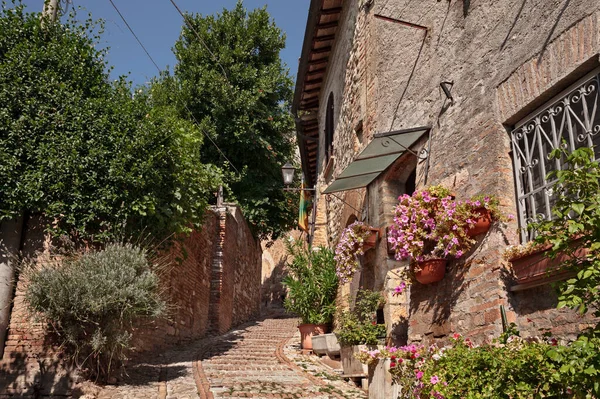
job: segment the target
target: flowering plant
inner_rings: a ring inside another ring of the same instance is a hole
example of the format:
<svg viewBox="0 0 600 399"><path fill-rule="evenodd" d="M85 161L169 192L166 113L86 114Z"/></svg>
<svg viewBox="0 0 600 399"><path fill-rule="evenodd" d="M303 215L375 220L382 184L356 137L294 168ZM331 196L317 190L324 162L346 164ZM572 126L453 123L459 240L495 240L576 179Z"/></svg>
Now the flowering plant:
<svg viewBox="0 0 600 399"><path fill-rule="evenodd" d="M507 247L503 253L503 258L508 261L510 261L548 249L550 245L544 243L540 243L533 241L528 241L527 243L518 245L512 245Z"/></svg>
<svg viewBox="0 0 600 399"><path fill-rule="evenodd" d="M364 351L355 357L367 364L380 360L389 360L389 370L394 383L402 387L399 398L424 399L453 399L477 397L494 398L504 397L511 398L556 397L574 398L595 397L600 391L598 384L594 384L598 371L594 363L600 358L595 346L598 342L598 338L589 339L587 348L584 341L578 340L567 346L559 345L554 338L525 340L515 335L496 340L491 344L476 346L468 338L464 338L459 334L454 334L449 345L441 348L435 345L412 344L398 347L391 346L378 350Z"/></svg>
<svg viewBox="0 0 600 399"><path fill-rule="evenodd" d="M471 228L477 221L477 218L481 216L480 210L484 209L488 211L492 221L497 220L504 222L515 219L513 215L505 215L500 209L500 204L498 198L493 195L483 195L478 195L466 201L458 203L458 207L460 208L459 212L466 218L465 220Z"/></svg>
<svg viewBox="0 0 600 399"><path fill-rule="evenodd" d="M411 196L405 194L399 197L399 203L395 209L394 221L389 230L388 239L395 251L396 260L402 260L410 258L417 263L428 259L439 258L459 258L468 251L475 241L467 235L471 213L468 209L453 200L448 190L440 186L434 186L422 191L417 191Z"/></svg>
<svg viewBox="0 0 600 399"><path fill-rule="evenodd" d="M364 254L364 244L371 233L370 227L359 221L356 221L345 228L342 233L340 241L336 247L335 254L336 267L337 275L341 283L347 283L352 277L358 268L359 265L356 256Z"/></svg>

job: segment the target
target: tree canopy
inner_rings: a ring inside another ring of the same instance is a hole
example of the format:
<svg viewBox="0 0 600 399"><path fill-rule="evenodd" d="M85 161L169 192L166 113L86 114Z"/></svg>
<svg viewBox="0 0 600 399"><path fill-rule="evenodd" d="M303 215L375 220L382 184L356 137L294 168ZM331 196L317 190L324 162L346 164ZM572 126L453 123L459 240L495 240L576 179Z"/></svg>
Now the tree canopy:
<svg viewBox="0 0 600 399"><path fill-rule="evenodd" d="M222 166L228 173L226 200L238 202L255 233L261 238L276 237L294 226L297 211L296 196L282 192L281 166L293 157L293 119L289 110L292 93L292 81L280 58L280 52L285 46L285 36L272 20L265 7L248 12L240 1L232 10L224 10L216 16L186 15L186 23L174 48L177 61L173 76L163 79L154 86L156 90L166 87L180 99L179 103L171 97L168 102L177 104L180 117L200 121L221 151L207 143L201 150L202 162ZM228 159L235 168L228 164Z"/></svg>
<svg viewBox="0 0 600 399"><path fill-rule="evenodd" d="M171 104L156 104L148 90L137 90L132 94L132 88L123 78L111 83L108 76L108 69L104 61L105 51L96 49L94 32L97 26L90 21L82 25L66 22L41 25L40 14L26 12L23 6L2 4L0 18L0 220L14 217L24 212L45 214L54 231L88 239L103 241L123 235L144 232L158 237L187 230L201 223L209 194L220 181L215 169L199 162L202 141L198 126L178 116Z"/></svg>

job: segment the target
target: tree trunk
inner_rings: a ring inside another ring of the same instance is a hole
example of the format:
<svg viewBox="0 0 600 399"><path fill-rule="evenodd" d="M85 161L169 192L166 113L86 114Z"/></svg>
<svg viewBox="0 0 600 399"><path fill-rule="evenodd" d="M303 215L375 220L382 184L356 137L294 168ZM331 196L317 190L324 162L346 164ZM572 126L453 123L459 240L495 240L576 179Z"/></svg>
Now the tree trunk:
<svg viewBox="0 0 600 399"><path fill-rule="evenodd" d="M9 323L11 306L14 291L15 263L20 249L23 224L23 216L19 218L1 222L0 225L0 360L3 355L4 349L4 344Z"/></svg>

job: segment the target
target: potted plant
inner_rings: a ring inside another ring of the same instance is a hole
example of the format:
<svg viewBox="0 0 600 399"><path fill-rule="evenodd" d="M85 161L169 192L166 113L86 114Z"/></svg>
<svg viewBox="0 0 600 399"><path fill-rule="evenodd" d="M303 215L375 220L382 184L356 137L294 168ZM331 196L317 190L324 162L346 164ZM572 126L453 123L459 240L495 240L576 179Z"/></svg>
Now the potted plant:
<svg viewBox="0 0 600 399"><path fill-rule="evenodd" d="M292 261L287 264L288 274L282 282L288 290L284 305L285 309L300 316L303 323L298 327L301 333L303 349L312 350L311 335L322 334L326 332L326 326L331 323L335 310L335 299L337 294L338 282L333 254L332 250L322 247L311 248L301 241L291 239L287 244L288 254L292 257Z"/></svg>
<svg viewBox="0 0 600 399"><path fill-rule="evenodd" d="M577 284L588 279L593 273L586 273L585 269L592 265L600 247L598 227L600 218L598 211L600 207L600 185L598 181L600 174L600 166L594 159L594 153L592 149L584 147L568 153L561 149L554 150L550 156L554 158L561 158L566 168L549 174L548 179L557 179L553 189L555 193L554 198L555 203L552 209L552 219L529 223L527 228L534 232L535 239L522 245L508 247L503 256L511 263L518 284L541 282L545 280L563 280L571 276L577 276L569 281L573 288L569 292L575 292Z"/></svg>
<svg viewBox="0 0 600 399"><path fill-rule="evenodd" d="M365 251L375 247L379 234L379 230L371 227L358 220L345 228L335 251L335 259L337 266L337 274L342 284L346 283L352 278L359 266L357 255L363 255Z"/></svg>
<svg viewBox="0 0 600 399"><path fill-rule="evenodd" d="M484 194L473 197L466 201L459 203L460 212L468 225L467 234L470 238L488 232L492 222L496 220L507 220L499 208L499 201L497 197L492 195L482 195Z"/></svg>
<svg viewBox="0 0 600 399"><path fill-rule="evenodd" d="M421 191L417 191L411 196L405 194L399 197L399 203L394 210L394 221L388 232L388 240L395 252L395 256L397 260L411 259L411 268L417 281L423 284L428 284L441 280L445 273L446 260L450 258L460 258L469 250L475 241L467 233L469 226L467 220L471 214L468 209L456 202L451 195L450 191L441 186L434 186Z"/></svg>
<svg viewBox="0 0 600 399"><path fill-rule="evenodd" d="M334 332L341 346L341 355L342 365L344 369L344 375L353 376L366 375L367 371L356 357L361 351L367 348L367 345L377 345L386 334L386 329L384 324L377 324L376 312L378 308L383 305L384 299L381 293L362 289L357 292L355 304L351 310L346 310L339 312L336 320L338 326Z"/></svg>

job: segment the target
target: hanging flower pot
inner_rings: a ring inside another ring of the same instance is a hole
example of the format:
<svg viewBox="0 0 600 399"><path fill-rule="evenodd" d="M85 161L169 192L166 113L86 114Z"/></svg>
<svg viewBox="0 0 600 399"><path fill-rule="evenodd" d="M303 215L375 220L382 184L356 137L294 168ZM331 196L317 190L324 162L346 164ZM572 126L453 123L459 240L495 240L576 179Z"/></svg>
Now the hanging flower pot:
<svg viewBox="0 0 600 399"><path fill-rule="evenodd" d="M347 283L353 276L359 266L357 255L363 255L366 251L375 247L379 238L379 234L380 230L370 227L362 222L356 221L345 228L337 245L335 250L336 272L342 284Z"/></svg>
<svg viewBox="0 0 600 399"><path fill-rule="evenodd" d="M469 227L466 233L470 237L474 237L481 234L486 233L489 229L491 225L492 219L489 210L483 207L473 210L475 223L473 227Z"/></svg>
<svg viewBox="0 0 600 399"><path fill-rule="evenodd" d="M364 240L363 245L363 251L366 251L370 249L375 248L376 245L379 237L380 230L370 227L369 230L369 236Z"/></svg>
<svg viewBox="0 0 600 399"><path fill-rule="evenodd" d="M424 261L418 262L417 268L415 266L414 273L415 279L422 284L429 284L437 282L443 279L445 272L447 260L445 259L430 259Z"/></svg>

